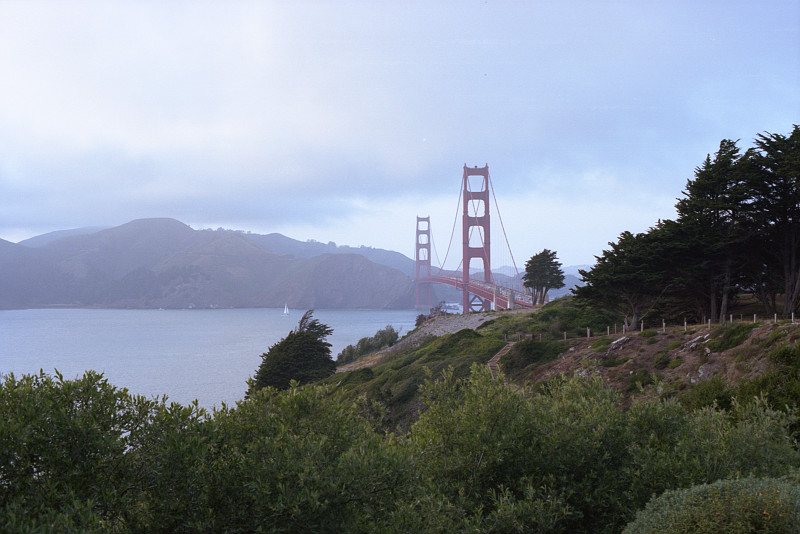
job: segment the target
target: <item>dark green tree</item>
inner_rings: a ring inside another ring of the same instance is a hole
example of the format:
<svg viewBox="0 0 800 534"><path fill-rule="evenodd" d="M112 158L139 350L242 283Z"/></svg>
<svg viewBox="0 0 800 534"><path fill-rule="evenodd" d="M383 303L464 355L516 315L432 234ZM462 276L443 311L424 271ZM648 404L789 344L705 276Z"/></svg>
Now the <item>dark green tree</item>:
<svg viewBox="0 0 800 534"><path fill-rule="evenodd" d="M270 347L267 353L262 354L262 360L253 379L249 381L248 396L257 390L269 386L279 389L287 389L293 380L302 385L322 379L334 373L336 365L331 356L330 345L326 339L333 331L330 327L312 318L313 310L308 310L301 318L296 329L291 331L285 338Z"/></svg>
<svg viewBox="0 0 800 534"><path fill-rule="evenodd" d="M688 181L682 197L676 204L684 247L679 276L674 277L687 293L706 301L702 308L702 315L710 317L714 321L722 321L727 315L732 300L739 290L742 279L743 268L749 257L745 244L750 234L746 224L745 209L747 197L739 151L735 141L725 139L720 142L719 149L712 158L708 156L702 165L696 169L694 179Z"/></svg>
<svg viewBox="0 0 800 534"><path fill-rule="evenodd" d="M748 205L751 225L754 232L758 237L757 243L763 259L761 272L765 284L777 285L783 294L782 315L786 317L796 310L800 296L800 126L796 125L789 136L767 133L757 136L754 148L746 154L748 166L746 178L750 200ZM768 296L771 292L767 290L763 293Z"/></svg>
<svg viewBox="0 0 800 534"><path fill-rule="evenodd" d="M550 289L558 289L564 287L564 274L561 268L561 263L557 261L556 252L544 248L541 252L533 256L527 261L523 278L523 282L525 286L531 289L534 304L545 304L547 293Z"/></svg>
<svg viewBox="0 0 800 534"><path fill-rule="evenodd" d="M671 284L671 273L674 267L671 251L673 241L664 237L672 231L673 226L661 222L646 233L633 234L627 231L622 233L617 242L610 242L610 250L604 250L601 256L596 257L597 262L590 271L579 270L585 285L572 290L578 301L588 305L622 315L628 328L635 327L638 323L665 295Z"/></svg>

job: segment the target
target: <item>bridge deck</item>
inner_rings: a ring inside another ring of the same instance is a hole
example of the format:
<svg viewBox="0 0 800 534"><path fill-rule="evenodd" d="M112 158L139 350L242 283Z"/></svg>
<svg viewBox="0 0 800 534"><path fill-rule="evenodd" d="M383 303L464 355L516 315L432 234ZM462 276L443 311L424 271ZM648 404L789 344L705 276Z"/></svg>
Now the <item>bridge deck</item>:
<svg viewBox="0 0 800 534"><path fill-rule="evenodd" d="M466 288L470 293L488 301L494 303L495 309L511 309L521 307L533 307L532 299L530 295L525 295L512 289L490 283L474 280L469 280L466 284L460 279L442 276L429 276L417 280L417 283L438 283L448 285L463 291Z"/></svg>

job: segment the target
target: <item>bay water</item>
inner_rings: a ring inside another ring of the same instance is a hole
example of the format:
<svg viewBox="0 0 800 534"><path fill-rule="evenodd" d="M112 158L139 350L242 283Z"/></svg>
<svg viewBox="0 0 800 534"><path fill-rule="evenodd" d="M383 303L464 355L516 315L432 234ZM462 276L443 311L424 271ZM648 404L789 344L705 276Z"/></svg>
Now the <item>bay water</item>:
<svg viewBox="0 0 800 534"><path fill-rule="evenodd" d="M196 399L200 406L209 409L224 402L231 405L244 397L247 378L254 375L264 353L296 326L305 310L292 310L288 316L283 316L283 309L258 309L156 310L66 309L0 310L0 375L12 373L16 376L42 371L53 375L56 369L67 378L75 378L90 370L101 372L112 385L149 397L168 396L169 401L187 404ZM334 329L329 338L333 359L343 348L391 324L402 336L415 327L416 310L314 310L314 318Z"/></svg>

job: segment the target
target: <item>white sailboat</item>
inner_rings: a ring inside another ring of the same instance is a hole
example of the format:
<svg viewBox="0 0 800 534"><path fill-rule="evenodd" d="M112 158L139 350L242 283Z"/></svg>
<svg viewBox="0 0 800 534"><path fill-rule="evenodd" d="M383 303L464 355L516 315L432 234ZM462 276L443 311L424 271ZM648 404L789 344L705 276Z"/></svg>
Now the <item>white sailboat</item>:
<svg viewBox="0 0 800 534"><path fill-rule="evenodd" d="M285 303L284 312L283 310L282 316L289 316L289 314L288 303Z"/></svg>

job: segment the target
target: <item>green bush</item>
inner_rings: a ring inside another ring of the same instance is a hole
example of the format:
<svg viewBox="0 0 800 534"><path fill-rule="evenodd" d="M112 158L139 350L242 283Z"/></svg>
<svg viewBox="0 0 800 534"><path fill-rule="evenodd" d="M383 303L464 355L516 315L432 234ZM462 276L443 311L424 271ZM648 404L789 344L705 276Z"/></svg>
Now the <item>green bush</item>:
<svg viewBox="0 0 800 534"><path fill-rule="evenodd" d="M591 346L594 350L598 352L602 352L607 351L614 340L611 338L604 336L592 342Z"/></svg>
<svg viewBox="0 0 800 534"><path fill-rule="evenodd" d="M745 400L763 396L772 408L778 410L793 410L800 406L800 370L793 368L764 373L751 379L742 381L737 388L735 394L738 399ZM793 425L794 430L800 431L800 421L796 421Z"/></svg>
<svg viewBox="0 0 800 534"><path fill-rule="evenodd" d="M666 351L662 351L657 353L654 359L654 363L653 364L655 368L660 370L665 368L669 365L670 361L670 356Z"/></svg>
<svg viewBox="0 0 800 534"><path fill-rule="evenodd" d="M716 406L720 408L727 409L731 407L734 391L730 388L722 377L718 375L714 375L709 379L696 384L679 398L681 402L687 409L698 409L703 407Z"/></svg>
<svg viewBox="0 0 800 534"><path fill-rule="evenodd" d="M676 402L635 402L626 410L618 393L604 386L601 377L556 377L536 391L506 387L490 375L482 355L461 377L454 366L418 387L420 365L414 362L393 372L388 365L372 368L373 379L346 387L292 384L283 392L270 387L257 390L248 399L208 414L199 408L143 399L111 386L95 373L73 381L41 375L17 380L9 376L0 383L0 531L5 532L390 532L536 532L581 534L619 532L656 493L739 476L780 477L800 463L800 456L787 429L791 415L769 409L763 401L733 403L729 413L712 407L687 412ZM383 417L384 410L363 396L366 387L411 397L422 413L407 433L376 432L374 416ZM464 334L446 346L488 350L489 337ZM443 346L432 342L419 350L428 356ZM430 365L444 364L435 357Z"/></svg>
<svg viewBox="0 0 800 534"><path fill-rule="evenodd" d="M645 387L654 383L653 375L646 370L640 370L629 377L627 386L625 391L631 392L635 391L641 387Z"/></svg>
<svg viewBox="0 0 800 534"><path fill-rule="evenodd" d="M653 330L645 330L640 333L641 338L642 337L647 338L652 338L656 336L657 332Z"/></svg>
<svg viewBox="0 0 800 534"><path fill-rule="evenodd" d="M555 360L568 347L565 342L548 340L540 341L526 339L515 343L511 350L502 357L500 362L505 374L512 377L518 376L520 372L532 365L536 365Z"/></svg>
<svg viewBox="0 0 800 534"><path fill-rule="evenodd" d="M18 380L12 375L5 376L0 384L0 532L97 532L111 530L101 525L137 525L158 514L162 530L167 531L177 515L184 521L193 502L189 488L201 485L199 473L194 468L206 450L198 444L204 437L206 412L194 405L182 406L132 395L111 385L99 374L89 371L76 380L66 380L58 372L54 378L45 374L23 376Z"/></svg>
<svg viewBox="0 0 800 534"><path fill-rule="evenodd" d="M667 366L670 369L674 369L678 367L682 364L682 359L679 357L674 358L676 359L671 360Z"/></svg>
<svg viewBox="0 0 800 534"><path fill-rule="evenodd" d="M668 491L649 502L645 509L637 513L636 519L625 527L625 534L708 534L757 532L767 534L783 534L796 533L800 520L800 486L772 478L747 478L732 480L722 480L685 489Z"/></svg>
<svg viewBox="0 0 800 534"><path fill-rule="evenodd" d="M361 338L355 345L349 345L342 350L337 357L336 364L341 365L355 361L369 354L393 345L399 338L399 332L395 330L393 326L389 325L377 331L373 336Z"/></svg>
<svg viewBox="0 0 800 534"><path fill-rule="evenodd" d="M626 357L617 358L613 357L608 357L610 358L605 358L600 360L600 365L607 367L615 367L623 364L630 359Z"/></svg>
<svg viewBox="0 0 800 534"><path fill-rule="evenodd" d="M566 330L569 337L585 337L587 327L596 332L605 331L607 326L614 324L618 317L606 311L595 309L587 306L576 304L572 297L558 299L547 304L539 311L531 315L537 331L548 332L553 338L561 338Z"/></svg>
<svg viewBox="0 0 800 534"><path fill-rule="evenodd" d="M800 367L800 344L783 344L769 352L769 358L774 362L793 367Z"/></svg>
<svg viewBox="0 0 800 534"><path fill-rule="evenodd" d="M784 338L788 335L788 330L784 328L779 328L781 329L774 330L768 337L765 342L765 346L772 346L775 342Z"/></svg>
<svg viewBox="0 0 800 534"><path fill-rule="evenodd" d="M721 352L735 347L741 344L749 337L752 330L760 324L757 323L739 323L722 327L722 331L721 335L709 341L707 347L713 352Z"/></svg>

